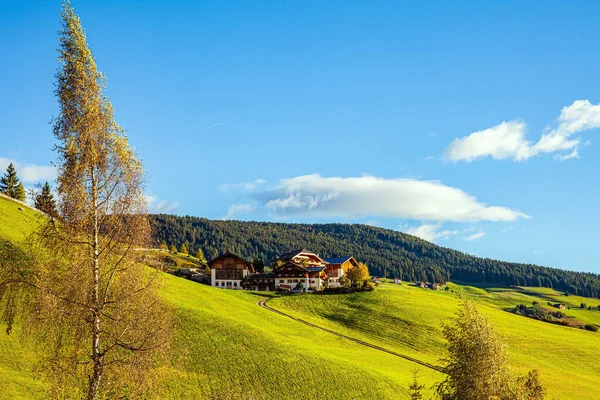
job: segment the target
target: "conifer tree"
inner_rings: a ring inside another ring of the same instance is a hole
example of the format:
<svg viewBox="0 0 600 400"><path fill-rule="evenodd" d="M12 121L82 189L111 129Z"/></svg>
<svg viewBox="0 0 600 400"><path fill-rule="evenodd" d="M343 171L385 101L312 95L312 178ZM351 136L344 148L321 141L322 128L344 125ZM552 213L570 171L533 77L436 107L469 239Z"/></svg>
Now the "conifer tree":
<svg viewBox="0 0 600 400"><path fill-rule="evenodd" d="M188 254L188 250L186 245L185 243L181 245L180 249L180 253L187 255Z"/></svg>
<svg viewBox="0 0 600 400"><path fill-rule="evenodd" d="M195 258L199 259L201 263L206 263L207 261L203 252L201 248L198 248L198 249L195 254Z"/></svg>
<svg viewBox="0 0 600 400"><path fill-rule="evenodd" d="M14 193L14 198L17 200L24 202L26 199L26 193L23 185L22 182L19 182Z"/></svg>
<svg viewBox="0 0 600 400"><path fill-rule="evenodd" d="M42 187L41 191L35 196L34 203L34 207L43 212L53 217L57 217L57 213L56 202L52 193L50 186L47 181Z"/></svg>
<svg viewBox="0 0 600 400"><path fill-rule="evenodd" d="M24 190L20 191L19 187L20 183L16 170L13 164L14 163L10 163L4 175L0 180L0 192L1 192L10 197L23 201L24 199ZM23 200L19 198L22 194ZM21 189L23 189L22 186L21 184Z"/></svg>
<svg viewBox="0 0 600 400"><path fill-rule="evenodd" d="M177 253L177 249L175 245L173 244L172 243L169 249L170 252L174 254Z"/></svg>

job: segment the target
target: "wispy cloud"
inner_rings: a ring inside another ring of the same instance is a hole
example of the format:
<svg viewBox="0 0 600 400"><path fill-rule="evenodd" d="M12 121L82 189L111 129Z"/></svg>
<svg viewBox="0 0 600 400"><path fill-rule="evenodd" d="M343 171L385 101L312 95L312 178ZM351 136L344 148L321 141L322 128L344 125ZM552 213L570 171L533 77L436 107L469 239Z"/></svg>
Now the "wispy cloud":
<svg viewBox="0 0 600 400"><path fill-rule="evenodd" d="M555 159L559 160L560 161L564 161L577 158L580 158L577 146L576 148L574 148L572 152L565 154L559 154L555 155Z"/></svg>
<svg viewBox="0 0 600 400"><path fill-rule="evenodd" d="M221 219L227 220L231 219L235 219L235 217L241 214L246 214L255 211L255 207L253 205L247 204L233 204L235 205L231 205L228 209L228 213Z"/></svg>
<svg viewBox="0 0 600 400"><path fill-rule="evenodd" d="M22 163L16 160L0 157L0 174L3 173L11 162L14 164L18 176L24 183L33 183L47 181L53 181L56 177L56 168L53 166L43 166L32 164Z"/></svg>
<svg viewBox="0 0 600 400"><path fill-rule="evenodd" d="M203 128L204 129L210 129L215 128L221 126L225 124L224 122L219 122L221 123L217 123Z"/></svg>
<svg viewBox="0 0 600 400"><path fill-rule="evenodd" d="M479 239L485 236L485 232L481 231L470 235L465 238L464 239L464 240L469 241L474 241Z"/></svg>
<svg viewBox="0 0 600 400"><path fill-rule="evenodd" d="M150 195L146 195L145 197L149 212L156 214L169 214L177 211L180 205L179 202L170 203L166 200L159 199L157 196Z"/></svg>
<svg viewBox="0 0 600 400"><path fill-rule="evenodd" d="M419 226L414 227L410 227L403 230L407 233L418 237L427 241L434 242L440 239L446 239L459 233L459 230L446 230L442 229L441 224L428 224L426 223Z"/></svg>
<svg viewBox="0 0 600 400"><path fill-rule="evenodd" d="M558 154L555 158L562 161L569 159L578 158L578 150L582 139L573 135L600 127L600 105L594 105L588 100L577 100L570 105L563 107L557 120L554 128L548 127L542 133L538 141L534 143L525 138L526 124L520 120L505 121L500 124L484 130L474 132L464 137L455 139L446 150L445 157L451 161L462 161L471 162L477 159L488 157L496 159L512 159L516 161L525 161L532 157L545 153L570 152Z"/></svg>
<svg viewBox="0 0 600 400"><path fill-rule="evenodd" d="M264 179L260 178L254 181L250 182L245 182L233 184L226 183L219 186L218 189L224 191L239 190L239 189L247 191L252 191L256 189L260 186L264 185L268 182Z"/></svg>

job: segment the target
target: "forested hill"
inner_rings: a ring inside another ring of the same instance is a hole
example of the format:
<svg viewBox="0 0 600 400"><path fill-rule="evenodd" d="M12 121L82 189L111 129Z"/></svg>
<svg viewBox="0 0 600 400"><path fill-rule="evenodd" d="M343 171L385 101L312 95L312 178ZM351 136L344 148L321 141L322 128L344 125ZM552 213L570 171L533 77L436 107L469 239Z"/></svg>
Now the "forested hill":
<svg viewBox="0 0 600 400"><path fill-rule="evenodd" d="M186 216L182 217L161 214L150 216L156 242L179 247L184 242L192 255L200 247L208 260L226 251L232 251L249 260L256 258L263 260L267 264L287 251L302 248L310 249L324 257L351 255L368 265L372 274L391 277L399 277L408 281L422 280L440 282L455 280L477 283L484 282L506 285L535 286L549 287L575 294L591 297L600 297L600 275L588 273L572 272L529 264L506 262L472 256L452 249L444 248L405 233L360 224L293 224L262 222L218 221Z"/></svg>

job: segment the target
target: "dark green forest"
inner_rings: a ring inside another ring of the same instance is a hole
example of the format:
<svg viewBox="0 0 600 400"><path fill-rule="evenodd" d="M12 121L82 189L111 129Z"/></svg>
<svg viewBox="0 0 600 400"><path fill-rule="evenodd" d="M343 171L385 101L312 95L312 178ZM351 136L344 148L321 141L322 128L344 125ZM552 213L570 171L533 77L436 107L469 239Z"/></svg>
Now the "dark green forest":
<svg viewBox="0 0 600 400"><path fill-rule="evenodd" d="M455 250L441 247L411 235L391 230L356 224L294 224L261 222L217 221L188 216L182 217L162 214L149 216L156 242L179 246L184 243L192 255L200 247L208 260L226 251L231 251L249 260L262 259L266 265L288 250L306 248L325 257L333 257L351 255L369 266L371 274L390 277L399 277L407 281L426 281L442 283L451 280L475 283L490 283L507 286L511 285L549 287L572 294L600 298L600 275L589 273L574 272L528 264L500 261L472 256Z"/></svg>

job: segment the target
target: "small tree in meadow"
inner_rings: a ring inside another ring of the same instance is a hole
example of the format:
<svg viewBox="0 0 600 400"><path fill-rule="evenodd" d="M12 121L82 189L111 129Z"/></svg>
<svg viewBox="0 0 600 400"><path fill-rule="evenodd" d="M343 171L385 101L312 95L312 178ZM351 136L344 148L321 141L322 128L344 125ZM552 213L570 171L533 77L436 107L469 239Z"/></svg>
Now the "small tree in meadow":
<svg viewBox="0 0 600 400"><path fill-rule="evenodd" d="M418 374L418 370L415 366L412 371L412 375L413 379L410 385L408 386L410 393L411 400L422 400L423 396L422 392L425 387L424 385L420 383Z"/></svg>
<svg viewBox="0 0 600 400"><path fill-rule="evenodd" d="M355 288L362 284L370 278L368 268L366 264L360 262L357 266L353 268L348 271L347 276L351 283L351 286Z"/></svg>
<svg viewBox="0 0 600 400"><path fill-rule="evenodd" d="M443 382L436 384L436 394L443 400L482 400L487 399L510 400L543 400L545 392L539 381L538 371L531 371L526 377L513 378L510 373L510 367L507 355L506 346L487 318L481 314L473 303L463 298L452 324L444 326L443 333L448 343L447 347L448 355L446 359L441 361L445 362L444 372L448 375Z"/></svg>
<svg viewBox="0 0 600 400"><path fill-rule="evenodd" d="M0 192L1 192L10 197L21 201L25 201L25 192L23 186L18 177L14 165L10 163L4 175L0 179Z"/></svg>
<svg viewBox="0 0 600 400"><path fill-rule="evenodd" d="M34 207L39 210L53 217L57 217L57 213L56 202L52 193L50 186L47 181L42 187L40 192L35 195L34 202Z"/></svg>

